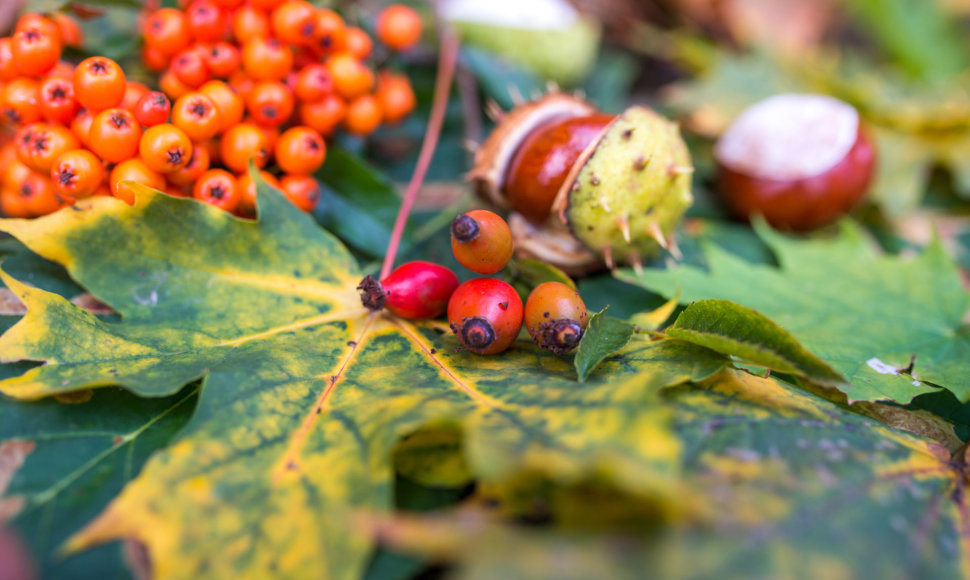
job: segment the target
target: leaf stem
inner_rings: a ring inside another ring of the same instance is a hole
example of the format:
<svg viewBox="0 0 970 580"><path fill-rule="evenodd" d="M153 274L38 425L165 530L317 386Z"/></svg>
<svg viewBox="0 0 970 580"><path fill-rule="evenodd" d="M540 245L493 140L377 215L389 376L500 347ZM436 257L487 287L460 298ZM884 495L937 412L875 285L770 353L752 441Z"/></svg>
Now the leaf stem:
<svg viewBox="0 0 970 580"><path fill-rule="evenodd" d="M430 118L415 169L407 188L394 224L379 279L384 279L392 269L408 217L431 162L443 124L457 61L459 42L454 33L445 26L441 34L441 45L439 54L438 69L435 85Z"/></svg>

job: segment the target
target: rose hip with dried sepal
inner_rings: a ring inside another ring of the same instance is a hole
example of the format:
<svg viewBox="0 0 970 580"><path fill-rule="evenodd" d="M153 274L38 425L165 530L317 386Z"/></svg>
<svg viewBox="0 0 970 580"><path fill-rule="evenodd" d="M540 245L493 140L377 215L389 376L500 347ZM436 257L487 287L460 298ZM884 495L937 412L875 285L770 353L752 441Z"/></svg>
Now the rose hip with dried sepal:
<svg viewBox="0 0 970 580"><path fill-rule="evenodd" d="M588 323L588 315L586 307L578 292L570 286L560 282L550 281L538 285L530 294L526 302L524 317L527 331L536 343L542 348L547 349L557 354L565 354L577 347L584 333Z"/></svg>
<svg viewBox="0 0 970 580"><path fill-rule="evenodd" d="M451 224L451 247L456 260L470 270L479 274L492 274L502 269L512 257L514 247L511 233L506 221L493 212L486 210L472 210L457 217Z"/></svg>
<svg viewBox="0 0 970 580"><path fill-rule="evenodd" d="M378 311L385 308L397 316L408 319L422 319L438 317L446 311L450 298L459 285L457 276L445 266L425 261L413 261L401 265L379 282L370 276L366 276L358 287L364 306L371 310Z"/></svg>
<svg viewBox="0 0 970 580"><path fill-rule="evenodd" d="M448 302L448 317L450 326L463 348L482 355L496 354L510 347L518 335L523 322L523 307L520 297L511 285L503 281L490 278L475 278L460 285Z"/></svg>

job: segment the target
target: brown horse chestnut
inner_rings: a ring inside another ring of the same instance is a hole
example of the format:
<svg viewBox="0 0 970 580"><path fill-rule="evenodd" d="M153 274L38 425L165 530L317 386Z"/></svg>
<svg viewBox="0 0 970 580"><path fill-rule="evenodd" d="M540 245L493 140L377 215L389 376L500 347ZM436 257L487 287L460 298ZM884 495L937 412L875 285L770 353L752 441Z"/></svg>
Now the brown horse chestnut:
<svg viewBox="0 0 970 580"><path fill-rule="evenodd" d="M803 94L782 94L768 98L749 107L736 119L716 144L714 153L718 168L717 178L719 189L728 208L739 217L746 219L761 214L774 228L796 230L808 230L832 223L856 206L864 196L873 174L875 165L875 149L854 108L848 104L828 96Z"/></svg>

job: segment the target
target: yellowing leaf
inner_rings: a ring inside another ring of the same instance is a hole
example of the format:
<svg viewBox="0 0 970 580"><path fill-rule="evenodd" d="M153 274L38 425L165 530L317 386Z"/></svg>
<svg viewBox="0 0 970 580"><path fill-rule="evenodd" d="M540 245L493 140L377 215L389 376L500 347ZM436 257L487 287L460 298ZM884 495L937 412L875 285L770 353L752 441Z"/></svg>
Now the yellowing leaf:
<svg viewBox="0 0 970 580"><path fill-rule="evenodd" d="M457 562L458 578L528 580L544 578L643 578L678 579L712 578L793 580L807 578L962 578L970 568L970 514L964 492L966 460L935 443L894 430L785 383L727 369L700 385L683 385L668 390L666 400L675 411L675 428L684 448L682 486L694 517L658 525L656 521L641 521L639 527L606 527L604 532L590 526L520 526L478 506L468 506L445 515L393 518L362 517L363 524L395 547ZM537 486L533 496L516 496L515 501L539 506L563 492ZM618 500L614 517L622 520L623 502ZM587 495L577 495L572 504L580 504ZM549 518L560 521L558 511Z"/></svg>
<svg viewBox="0 0 970 580"><path fill-rule="evenodd" d="M350 530L351 514L362 509L385 514L392 506L391 456L399 439L428 425L454 424L463 433L468 465L477 478L499 480L527 468L569 482L596 470L632 493L661 497L675 495L679 445L669 432L670 413L655 407L659 387L707 378L725 365L727 359L707 349L671 341L635 341L601 366L602 374L578 386L569 363L523 342L501 356L483 357L457 350L457 342L436 323L414 323L364 310L355 289L362 276L348 252L304 214L261 183L259 223L240 220L204 204L143 190L131 208L110 198L97 198L39 220L1 220L0 225L37 253L65 265L73 277L122 316L121 323L104 323L58 296L4 278L29 309L24 318L0 338L4 360L31 359L46 363L0 383L0 392L20 398L34 398L115 383L145 397L171 394L188 381L204 376L195 414L174 445L155 456L104 513L68 544L74 550L117 537L136 537L148 546L156 578L358 578L372 546L371 537Z"/></svg>

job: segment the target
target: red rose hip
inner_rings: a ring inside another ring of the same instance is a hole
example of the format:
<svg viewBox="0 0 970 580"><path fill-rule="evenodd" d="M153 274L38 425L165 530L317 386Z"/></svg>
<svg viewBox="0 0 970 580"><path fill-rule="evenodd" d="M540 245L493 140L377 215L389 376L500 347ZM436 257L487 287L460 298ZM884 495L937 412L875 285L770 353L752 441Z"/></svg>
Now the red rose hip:
<svg viewBox="0 0 970 580"><path fill-rule="evenodd" d="M451 298L448 305L448 318L452 330L464 348L481 355L495 354L506 350L517 338L523 322L523 306L520 298L512 286L503 281L489 278L475 278L460 285Z"/></svg>
<svg viewBox="0 0 970 580"><path fill-rule="evenodd" d="M446 311L449 299L459 284L456 275L445 266L425 261L413 261L401 265L380 282L367 275L358 287L364 306L372 310L386 308L394 314L407 319L422 319L438 317Z"/></svg>

